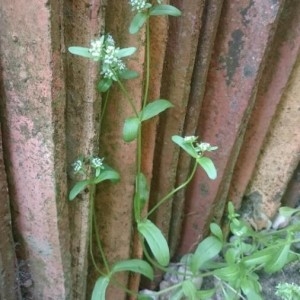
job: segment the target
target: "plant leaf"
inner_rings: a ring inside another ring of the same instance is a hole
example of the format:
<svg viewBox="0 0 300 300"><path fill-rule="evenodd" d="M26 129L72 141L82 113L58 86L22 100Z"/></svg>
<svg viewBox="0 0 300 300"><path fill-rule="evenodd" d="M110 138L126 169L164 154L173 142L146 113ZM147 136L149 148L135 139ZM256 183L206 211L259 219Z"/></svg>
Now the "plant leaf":
<svg viewBox="0 0 300 300"><path fill-rule="evenodd" d="M152 267L147 262L140 259L129 259L131 260L126 260L118 262L112 267L111 272L114 273L126 271L130 271L132 272L141 274L148 278L148 279L153 280L154 274Z"/></svg>
<svg viewBox="0 0 300 300"><path fill-rule="evenodd" d="M197 160L198 155L196 151L194 149L191 144L185 142L183 137L177 135L173 135L175 136L172 136L172 141L176 144L178 145L192 157L196 158Z"/></svg>
<svg viewBox="0 0 300 300"><path fill-rule="evenodd" d="M84 181L80 181L76 183L70 191L69 195L69 199L70 201L75 199L77 195L83 191L91 182L88 180L82 180Z"/></svg>
<svg viewBox="0 0 300 300"><path fill-rule="evenodd" d="M117 52L116 56L119 58L126 57L131 55L135 53L137 49L134 47L129 47L127 48L119 49Z"/></svg>
<svg viewBox="0 0 300 300"><path fill-rule="evenodd" d="M181 11L175 7L171 5L155 5L157 6L153 6L150 10L150 15L152 16L167 15L174 16L176 17L181 15Z"/></svg>
<svg viewBox="0 0 300 300"><path fill-rule="evenodd" d="M133 18L130 25L129 30L130 33L133 34L137 33L141 28L144 24L148 17L148 15L146 13L142 12L138 12Z"/></svg>
<svg viewBox="0 0 300 300"><path fill-rule="evenodd" d="M106 276L102 276L104 277L99 277L96 282L92 293L92 297L91 300L105 300L105 296L106 290L110 280L110 278Z"/></svg>
<svg viewBox="0 0 300 300"><path fill-rule="evenodd" d="M290 249L290 245L289 243L281 247L277 248L273 248L272 255L270 259L266 264L264 270L268 273L273 273L280 270L284 267L288 260L288 256Z"/></svg>
<svg viewBox="0 0 300 300"><path fill-rule="evenodd" d="M225 267L214 270L212 273L217 276L222 280L229 282L234 282L239 278L241 274L239 265L237 264L230 264L232 265L225 266Z"/></svg>
<svg viewBox="0 0 300 300"><path fill-rule="evenodd" d="M210 225L210 229L211 233L215 235L222 243L223 240L223 234L222 230L219 225L215 223L211 223Z"/></svg>
<svg viewBox="0 0 300 300"><path fill-rule="evenodd" d="M173 107L172 103L167 100L162 99L158 99L146 105L142 112L140 114L142 115L142 119L140 120L144 121L156 116L168 108Z"/></svg>
<svg viewBox="0 0 300 300"><path fill-rule="evenodd" d="M123 71L119 73L120 78L123 79L127 80L137 78L139 75L139 73L133 70L126 69L124 70Z"/></svg>
<svg viewBox="0 0 300 300"><path fill-rule="evenodd" d="M197 300L197 290L191 280L185 280L182 284L182 288L184 295L188 298L186 299L193 300Z"/></svg>
<svg viewBox="0 0 300 300"><path fill-rule="evenodd" d="M93 57L89 51L89 48L76 46L73 46L68 48L68 51L73 54L76 55L83 57L90 58L92 59Z"/></svg>
<svg viewBox="0 0 300 300"><path fill-rule="evenodd" d="M204 264L218 255L222 248L222 242L217 238L213 236L209 236L200 242L194 253L190 262L190 267L193 273L196 274L200 271L199 270Z"/></svg>
<svg viewBox="0 0 300 300"><path fill-rule="evenodd" d="M103 78L103 80L102 78L98 84L98 90L103 93L107 91L111 86L113 82L111 79L107 78Z"/></svg>
<svg viewBox="0 0 300 300"><path fill-rule="evenodd" d="M206 157L199 157L201 158L197 158L197 160L198 164L202 167L210 179L213 180L217 178L217 171L212 160L210 158Z"/></svg>
<svg viewBox="0 0 300 300"><path fill-rule="evenodd" d="M140 120L136 117L130 117L125 120L125 123L123 129L123 138L125 142L130 142L136 139L137 137L140 125Z"/></svg>
<svg viewBox="0 0 300 300"><path fill-rule="evenodd" d="M291 216L297 212L299 212L299 208L295 209L296 208L286 207L280 207L279 210L280 215L287 217L290 217Z"/></svg>
<svg viewBox="0 0 300 300"><path fill-rule="evenodd" d="M105 170L101 172L99 176L94 179L92 183L97 184L101 182L106 180L110 180L114 182L117 182L120 178L120 177L119 173L113 170Z"/></svg>
<svg viewBox="0 0 300 300"><path fill-rule="evenodd" d="M215 293L216 291L216 289L211 289L207 290L203 290L197 291L197 297L199 298L196 298L202 300L207 299L211 299Z"/></svg>
<svg viewBox="0 0 300 300"><path fill-rule="evenodd" d="M154 224L149 220L145 220L143 221L138 223L138 230L143 237L144 237L147 242L147 243L150 248L153 255L159 264L163 266L167 266L169 263L170 259L170 255L168 246L167 242L160 229Z"/></svg>
<svg viewBox="0 0 300 300"><path fill-rule="evenodd" d="M142 210L145 204L148 200L149 196L149 189L147 184L147 180L144 174L143 173L139 173L136 178L136 183L137 185L138 183L136 197L137 195L136 201L139 201L141 205L140 206L140 207Z"/></svg>
<svg viewBox="0 0 300 300"><path fill-rule="evenodd" d="M264 248L266 249L259 250L248 256L243 259L243 263L248 269L253 268L257 266L264 266L272 257L272 249L268 248Z"/></svg>

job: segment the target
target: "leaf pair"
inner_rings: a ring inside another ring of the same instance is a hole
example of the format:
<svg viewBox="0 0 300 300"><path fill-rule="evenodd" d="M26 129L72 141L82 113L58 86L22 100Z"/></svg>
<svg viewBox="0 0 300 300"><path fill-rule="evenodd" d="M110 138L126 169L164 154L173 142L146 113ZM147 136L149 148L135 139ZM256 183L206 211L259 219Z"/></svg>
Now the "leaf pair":
<svg viewBox="0 0 300 300"><path fill-rule="evenodd" d="M78 194L82 192L84 189L90 185L95 185L103 181L108 180L115 182L119 180L120 178L119 173L114 170L106 166L106 169L101 171L100 175L94 178L89 179L80 181L75 184L71 190L69 194L69 200L74 200Z"/></svg>
<svg viewBox="0 0 300 300"><path fill-rule="evenodd" d="M210 158L202 156L199 157L199 156L194 147L190 143L186 143L183 137L177 135L173 135L175 136L172 136L172 141L178 145L186 152L192 157L196 159L197 163L201 166L206 173L209 178L213 180L217 178L217 171L212 160Z"/></svg>
<svg viewBox="0 0 300 300"><path fill-rule="evenodd" d="M158 99L146 105L142 111L135 117L131 117L126 119L125 122L123 129L123 137L124 141L129 142L130 142L136 139L142 122L156 116L168 108L172 107L173 106L169 101L162 99Z"/></svg>
<svg viewBox="0 0 300 300"><path fill-rule="evenodd" d="M137 33L142 27L150 16L167 16L167 15L176 17L181 15L181 14L180 10L175 7L171 5L155 5L157 6L152 6L149 10L145 11L139 12L133 18L129 28L129 33L133 34Z"/></svg>

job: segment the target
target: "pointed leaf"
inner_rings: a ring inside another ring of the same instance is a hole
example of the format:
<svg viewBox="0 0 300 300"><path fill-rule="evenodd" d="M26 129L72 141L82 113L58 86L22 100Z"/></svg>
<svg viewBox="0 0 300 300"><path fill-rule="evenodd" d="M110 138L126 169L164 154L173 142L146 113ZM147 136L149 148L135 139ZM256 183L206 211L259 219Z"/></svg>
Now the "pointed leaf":
<svg viewBox="0 0 300 300"><path fill-rule="evenodd" d="M182 289L184 294L187 298L187 299L192 300L197 300L197 289L196 289L194 284L189 280L185 280L182 285Z"/></svg>
<svg viewBox="0 0 300 300"><path fill-rule="evenodd" d="M181 15L181 11L175 7L171 5L155 5L157 6L153 6L150 10L150 15L152 16L165 15L176 16L176 17Z"/></svg>
<svg viewBox="0 0 300 300"><path fill-rule="evenodd" d="M243 259L243 264L250 269L256 266L264 266L272 257L273 253L272 249L268 248L264 248L266 249L259 250L248 256Z"/></svg>
<svg viewBox="0 0 300 300"><path fill-rule="evenodd" d="M80 181L75 184L71 190L69 194L69 200L74 200L78 194L82 192L90 183L90 181L88 180L82 180L84 181Z"/></svg>
<svg viewBox="0 0 300 300"><path fill-rule="evenodd" d="M290 249L290 244L287 244L282 247L272 249L273 254L271 258L266 264L264 270L268 273L273 273L280 270L284 267L288 260L288 256Z"/></svg>
<svg viewBox="0 0 300 300"><path fill-rule="evenodd" d="M68 51L73 54L76 55L83 57L89 58L93 58L93 57L89 51L89 48L76 46L73 46L68 48Z"/></svg>
<svg viewBox="0 0 300 300"><path fill-rule="evenodd" d="M139 75L139 73L133 70L125 69L125 70L119 73L120 78L123 79L127 80L137 78Z"/></svg>
<svg viewBox="0 0 300 300"><path fill-rule="evenodd" d="M201 158L197 158L197 160L198 164L202 167L208 176L209 178L213 180L217 178L217 171L212 160L210 158L206 157L199 157Z"/></svg>
<svg viewBox="0 0 300 300"><path fill-rule="evenodd" d="M137 33L147 20L148 16L146 13L140 12L136 14L132 20L132 21L129 28L129 32L132 34L133 34Z"/></svg>
<svg viewBox="0 0 300 300"><path fill-rule="evenodd" d="M116 56L119 58L121 58L129 56L135 53L137 49L134 47L129 47L127 48L119 49L117 52Z"/></svg>
<svg viewBox="0 0 300 300"><path fill-rule="evenodd" d="M185 142L184 138L180 136L176 135L172 136L172 141L176 144L178 145L184 150L192 157L197 158L198 156L197 152L194 149L191 144Z"/></svg>
<svg viewBox="0 0 300 300"><path fill-rule="evenodd" d="M120 177L119 173L113 170L105 170L101 172L99 176L94 179L93 182L95 184L97 184L101 182L106 180L110 180L114 182L117 182L120 178Z"/></svg>
<svg viewBox="0 0 300 300"><path fill-rule="evenodd" d="M212 289L208 290L203 290L197 291L197 297L198 297L197 299L203 300L208 299L212 299L212 298L216 291L216 289Z"/></svg>
<svg viewBox="0 0 300 300"><path fill-rule="evenodd" d="M144 121L156 116L168 108L173 107L172 103L169 102L169 101L162 99L158 99L160 100L156 100L146 105L142 113L142 121Z"/></svg>
<svg viewBox="0 0 300 300"><path fill-rule="evenodd" d="M103 78L103 80L102 78L98 84L98 90L103 93L107 91L111 86L113 82L111 79L107 78Z"/></svg>
<svg viewBox="0 0 300 300"><path fill-rule="evenodd" d="M154 274L152 267L145 261L138 259L129 259L131 260L126 260L118 262L114 265L111 271L113 273L121 272L126 271L130 271L132 272L141 274L148 278L148 279L153 280Z"/></svg>
<svg viewBox="0 0 300 300"><path fill-rule="evenodd" d="M194 274L196 274L203 265L210 260L214 258L218 255L222 248L222 242L217 238L213 236L209 236L200 242L191 260L190 267Z"/></svg>
<svg viewBox="0 0 300 300"><path fill-rule="evenodd" d="M241 274L240 270L239 265L235 264L233 264L222 268L214 270L212 273L218 277L222 280L229 282L234 282L239 278Z"/></svg>
<svg viewBox="0 0 300 300"><path fill-rule="evenodd" d="M218 239L219 238L220 241L223 241L223 235L222 230L219 225L215 223L211 223L210 225L210 229L211 233L215 235Z"/></svg>
<svg viewBox="0 0 300 300"><path fill-rule="evenodd" d="M167 266L169 263L170 259L170 255L168 245L166 240L159 228L149 220L146 220L139 223L138 224L138 230L143 237L144 237L147 242L147 243L150 248L153 255L159 264L163 266Z"/></svg>
<svg viewBox="0 0 300 300"><path fill-rule="evenodd" d="M136 117L126 118L125 123L123 129L123 138L125 142L130 142L136 139L137 138L140 125L140 120Z"/></svg>
<svg viewBox="0 0 300 300"><path fill-rule="evenodd" d="M105 300L105 295L107 287L109 283L109 277L105 277L100 277L96 282L92 293L92 297L91 300Z"/></svg>

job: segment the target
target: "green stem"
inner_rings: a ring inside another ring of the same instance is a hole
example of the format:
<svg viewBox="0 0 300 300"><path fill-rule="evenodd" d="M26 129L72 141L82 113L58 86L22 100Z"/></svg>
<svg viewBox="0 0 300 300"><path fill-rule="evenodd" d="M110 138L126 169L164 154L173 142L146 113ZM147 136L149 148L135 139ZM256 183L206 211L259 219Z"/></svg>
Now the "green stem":
<svg viewBox="0 0 300 300"><path fill-rule="evenodd" d="M140 120L142 120L144 108L146 106L148 99L149 92L150 72L150 33L149 18L146 22L146 74L144 90L144 94L142 104L142 108L140 116ZM142 155L142 126L140 126L138 131L137 142L137 173L136 186L135 190L136 194L139 193L140 179L139 173L140 174L141 173ZM137 199L134 204L135 220L137 223L140 222L141 216L141 205L139 197L137 197Z"/></svg>
<svg viewBox="0 0 300 300"><path fill-rule="evenodd" d="M100 126L101 126L103 119L104 116L106 111L107 105L109 95L109 91L110 91L109 89L106 93L103 108L102 106L102 110L100 120Z"/></svg>
<svg viewBox="0 0 300 300"><path fill-rule="evenodd" d="M136 117L138 117L138 113L133 103L133 101L128 92L122 83L118 78L117 81L122 91L129 102L131 107L132 107L133 110Z"/></svg>
<svg viewBox="0 0 300 300"><path fill-rule="evenodd" d="M89 243L90 253L93 264L95 268L101 275L105 275L97 266L94 256L93 251L93 228L94 228L97 244L102 259L107 273L110 273L110 269L107 261L102 247L101 244L98 233L97 228L95 216L94 205L95 189L95 185L90 185L89 209Z"/></svg>
<svg viewBox="0 0 300 300"><path fill-rule="evenodd" d="M186 186L192 179L194 175L197 168L197 161L195 161L195 164L191 173L187 180L179 186L173 190L163 198L148 212L147 217L147 218L160 206L167 200L172 196L178 191Z"/></svg>

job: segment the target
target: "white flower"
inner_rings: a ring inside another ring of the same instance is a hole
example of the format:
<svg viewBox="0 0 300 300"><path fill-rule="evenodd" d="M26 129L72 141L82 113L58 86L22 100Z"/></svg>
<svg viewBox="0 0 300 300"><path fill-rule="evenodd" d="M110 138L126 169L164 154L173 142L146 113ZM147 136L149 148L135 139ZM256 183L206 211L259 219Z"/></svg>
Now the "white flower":
<svg viewBox="0 0 300 300"><path fill-rule="evenodd" d="M74 172L77 173L83 170L83 164L82 160L79 159L75 161L72 165Z"/></svg>
<svg viewBox="0 0 300 300"><path fill-rule="evenodd" d="M148 0L130 0L129 3L132 7L133 12L134 11L138 11L139 12L149 8L152 6L151 4L146 1Z"/></svg>
<svg viewBox="0 0 300 300"><path fill-rule="evenodd" d="M104 168L103 166L103 162L104 158L94 157L92 157L90 163L91 161L91 166L94 168Z"/></svg>
<svg viewBox="0 0 300 300"><path fill-rule="evenodd" d="M98 39L94 40L91 41L91 48L90 46L89 51L93 57L94 60L97 61L101 59L104 46L104 37L106 36L103 36Z"/></svg>

